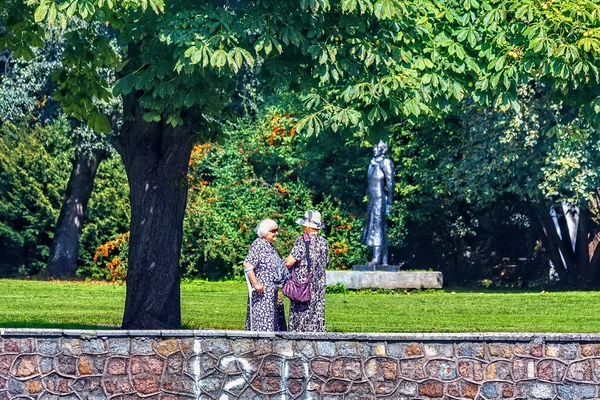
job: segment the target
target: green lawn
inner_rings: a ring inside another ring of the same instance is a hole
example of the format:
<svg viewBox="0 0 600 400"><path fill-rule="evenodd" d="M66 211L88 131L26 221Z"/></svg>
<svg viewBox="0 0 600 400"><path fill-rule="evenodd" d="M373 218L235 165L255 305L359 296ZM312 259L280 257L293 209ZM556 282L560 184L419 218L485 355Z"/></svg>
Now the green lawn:
<svg viewBox="0 0 600 400"><path fill-rule="evenodd" d="M584 291L549 292L441 290L401 293L351 292L347 294L327 294L326 317L329 331L364 332L471 332L494 331L546 332L600 332L600 314L595 312L595 305L600 303L600 292ZM6 327L108 329L120 325L125 297L125 286L111 284L14 280L0 280L0 327ZM187 328L230 329L243 329L247 291L244 282L211 282L195 281L181 286L183 324Z"/></svg>

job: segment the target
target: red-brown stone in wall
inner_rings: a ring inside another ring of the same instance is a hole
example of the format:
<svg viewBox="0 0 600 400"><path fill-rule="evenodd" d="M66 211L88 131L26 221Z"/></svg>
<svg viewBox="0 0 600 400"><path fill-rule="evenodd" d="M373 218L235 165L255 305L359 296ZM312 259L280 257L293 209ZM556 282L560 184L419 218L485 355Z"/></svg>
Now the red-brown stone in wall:
<svg viewBox="0 0 600 400"><path fill-rule="evenodd" d="M21 351L18 341L13 339L9 339L4 341L4 352L7 353L20 353Z"/></svg>
<svg viewBox="0 0 600 400"><path fill-rule="evenodd" d="M280 377L282 373L283 361L282 357L274 356L265 356L262 367L260 373L263 377L264 376Z"/></svg>
<svg viewBox="0 0 600 400"><path fill-rule="evenodd" d="M60 393L69 393L70 391L69 386L69 382L67 379L61 378L58 381L58 386L57 391Z"/></svg>
<svg viewBox="0 0 600 400"><path fill-rule="evenodd" d="M0 377L0 390L2 390L6 388L6 386L7 380L4 378Z"/></svg>
<svg viewBox="0 0 600 400"><path fill-rule="evenodd" d="M282 384L282 380L278 377L264 377L263 380L263 388L268 392L272 392L270 393L282 391L281 390L283 389Z"/></svg>
<svg viewBox="0 0 600 400"><path fill-rule="evenodd" d="M418 389L419 395L431 398L438 398L443 397L443 383L441 382L433 381L429 380L419 384L419 388Z"/></svg>
<svg viewBox="0 0 600 400"><path fill-rule="evenodd" d="M19 356L16 361L16 369L15 376L21 378L29 377L34 375L38 373L37 361L35 356Z"/></svg>
<svg viewBox="0 0 600 400"><path fill-rule="evenodd" d="M127 375L127 366L128 360L125 358L112 358L108 360L106 369L108 375Z"/></svg>
<svg viewBox="0 0 600 400"><path fill-rule="evenodd" d="M594 356L594 345L592 344L584 344L580 345L580 352L583 357L589 357Z"/></svg>
<svg viewBox="0 0 600 400"><path fill-rule="evenodd" d="M114 376L109 378L104 379L102 383L105 391L109 396L119 394L126 393L130 393L133 389L131 385L127 376Z"/></svg>
<svg viewBox="0 0 600 400"><path fill-rule="evenodd" d="M502 383L500 386L501 390L501 394L503 398L510 398L514 397L515 392L513 384L506 383Z"/></svg>
<svg viewBox="0 0 600 400"><path fill-rule="evenodd" d="M324 386L323 392L325 393L338 394L345 393L348 389L350 385L350 381L334 378L327 381Z"/></svg>
<svg viewBox="0 0 600 400"><path fill-rule="evenodd" d="M414 343L409 345L408 344L406 351L406 355L410 357L411 356L421 356L422 354L422 350L420 346L421 345L415 344Z"/></svg>
<svg viewBox="0 0 600 400"><path fill-rule="evenodd" d="M133 379L133 385L136 391L141 394L146 395L159 392L159 379L153 375L148 377L137 377Z"/></svg>
<svg viewBox="0 0 600 400"><path fill-rule="evenodd" d="M288 378L293 378L291 379L298 378L304 378L305 376L305 369L303 360L298 358L299 359L291 359L287 361L287 363L286 367L288 371Z"/></svg>
<svg viewBox="0 0 600 400"><path fill-rule="evenodd" d="M330 361L320 360L312 360L310 365L311 367L312 372L317 375L323 377L329 377L330 373L329 372Z"/></svg>
<svg viewBox="0 0 600 400"><path fill-rule="evenodd" d="M5 375L9 374L11 366L13 362L16 357L15 355L0 355L0 374Z"/></svg>
<svg viewBox="0 0 600 400"><path fill-rule="evenodd" d="M535 357L542 357L543 353L543 345L539 343L536 343L532 345L530 351L531 355Z"/></svg>
<svg viewBox="0 0 600 400"><path fill-rule="evenodd" d="M543 360L538 364L537 368L537 372L538 378L548 381L561 382L563 378L566 366L559 362L551 360Z"/></svg>
<svg viewBox="0 0 600 400"><path fill-rule="evenodd" d="M92 374L92 362L89 357L85 356L82 356L78 361L78 370L80 375L88 375Z"/></svg>
<svg viewBox="0 0 600 400"><path fill-rule="evenodd" d="M35 379L27 382L27 390L29 394L37 394L43 391L43 386L40 380L39 379Z"/></svg>
<svg viewBox="0 0 600 400"><path fill-rule="evenodd" d="M303 380L293 379L295 380L288 380L288 389L290 393L294 396L296 396L301 393L303 388L304 382Z"/></svg>
<svg viewBox="0 0 600 400"><path fill-rule="evenodd" d="M472 399L477 397L479 390L479 386L475 384L465 382L462 384L461 391L462 397L468 398Z"/></svg>
<svg viewBox="0 0 600 400"><path fill-rule="evenodd" d="M383 378L386 380L390 381L394 381L397 379L398 375L398 365L396 362L390 361L382 361L380 364L381 369L383 373Z"/></svg>
<svg viewBox="0 0 600 400"><path fill-rule="evenodd" d="M157 356L135 356L131 358L131 373L134 375L144 373L156 375L160 375L163 373L164 361L163 359Z"/></svg>
<svg viewBox="0 0 600 400"><path fill-rule="evenodd" d="M344 378L344 360L342 359L337 359L331 363L331 375L336 378Z"/></svg>

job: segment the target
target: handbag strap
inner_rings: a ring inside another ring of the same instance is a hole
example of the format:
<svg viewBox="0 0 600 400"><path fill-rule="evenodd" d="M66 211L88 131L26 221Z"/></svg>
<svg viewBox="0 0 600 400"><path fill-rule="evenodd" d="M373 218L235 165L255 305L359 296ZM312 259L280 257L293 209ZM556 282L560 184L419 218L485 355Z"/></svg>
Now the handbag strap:
<svg viewBox="0 0 600 400"><path fill-rule="evenodd" d="M311 273L311 262L309 246L310 242L310 238L308 234L302 234L302 238L303 237L306 249L306 255L308 271L308 274L310 277Z"/></svg>

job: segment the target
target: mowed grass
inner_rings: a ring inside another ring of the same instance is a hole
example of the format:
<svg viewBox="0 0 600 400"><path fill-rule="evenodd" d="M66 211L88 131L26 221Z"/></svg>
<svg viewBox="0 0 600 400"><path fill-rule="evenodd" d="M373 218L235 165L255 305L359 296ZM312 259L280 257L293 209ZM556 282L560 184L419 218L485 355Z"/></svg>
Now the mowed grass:
<svg viewBox="0 0 600 400"><path fill-rule="evenodd" d="M595 306L600 303L600 292L586 291L542 292L534 291L449 290L382 293L374 292L351 292L347 294L328 294L326 301L326 318L329 331L351 332L600 332L600 315ZM125 297L125 285L98 283L11 280L0 280L0 327L99 329L115 329L121 322ZM182 318L185 329L243 329L245 317L247 293L244 281L214 282L195 281L181 284Z"/></svg>

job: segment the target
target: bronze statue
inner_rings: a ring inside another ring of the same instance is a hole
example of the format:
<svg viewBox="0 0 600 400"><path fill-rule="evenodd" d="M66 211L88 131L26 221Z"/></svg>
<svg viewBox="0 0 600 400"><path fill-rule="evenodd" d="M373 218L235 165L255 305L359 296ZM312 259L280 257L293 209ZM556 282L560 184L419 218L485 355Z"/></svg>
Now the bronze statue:
<svg viewBox="0 0 600 400"><path fill-rule="evenodd" d="M368 189L367 193L368 197L367 216L362 234L362 242L368 246L373 248L373 257L369 264L372 265L388 265L388 239L386 229L386 218L390 213L393 202L394 188L394 166L392 161L386 157L388 146L381 141L373 147L373 157L368 169Z"/></svg>

